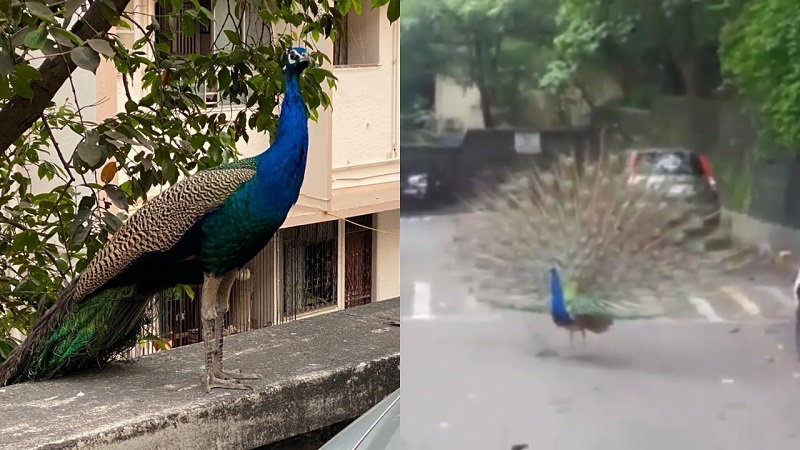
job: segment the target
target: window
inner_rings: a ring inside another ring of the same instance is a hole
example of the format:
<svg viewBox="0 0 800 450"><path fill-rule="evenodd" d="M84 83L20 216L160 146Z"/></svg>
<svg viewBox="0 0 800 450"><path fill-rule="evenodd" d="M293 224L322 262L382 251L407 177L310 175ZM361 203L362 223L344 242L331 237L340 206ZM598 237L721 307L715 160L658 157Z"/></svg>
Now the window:
<svg viewBox="0 0 800 450"><path fill-rule="evenodd" d="M342 34L337 36L334 45L332 62L337 66L360 65L375 65L379 64L381 13L379 9L372 9L367 1L362 6L362 14L358 15L352 10L345 16L342 26Z"/></svg>
<svg viewBox="0 0 800 450"><path fill-rule="evenodd" d="M337 287L338 221L330 221L285 229L280 232L280 241L282 246L283 300L282 312L284 319L291 319L300 314L337 306Z"/></svg>
<svg viewBox="0 0 800 450"><path fill-rule="evenodd" d="M373 233L371 229L363 227L372 227L373 215L364 215L348 219L355 223L346 222L345 229L345 308L363 305L372 302L372 255Z"/></svg>
<svg viewBox="0 0 800 450"><path fill-rule="evenodd" d="M271 25L265 24L258 15L258 11L252 8L249 3L246 12L240 17L233 19L231 8L234 3L224 2L217 2L212 10L212 0L199 0L199 5L212 11L217 19L211 23L211 27L206 27L196 20L196 34L188 36L181 32L181 28L178 23L179 17L166 17L172 10L170 5L156 1L156 16L160 27L173 35L168 44L173 55L181 55L196 54L205 55L209 54L215 49L225 48L229 43L228 39L222 30L234 30L243 34L242 39L249 44L253 44L257 42L272 42L273 36ZM221 98L219 92L202 87L201 91L208 108L213 108L221 104L227 103L226 99ZM193 3L189 1L184 1L181 13L187 9L194 9ZM240 96L243 101L250 93Z"/></svg>
<svg viewBox="0 0 800 450"><path fill-rule="evenodd" d="M169 4L164 4L160 1L156 3L156 14L159 25L161 29L171 32L173 38L169 43L171 52L176 55L199 54L206 54L210 53L213 41L212 36L211 29L202 25L198 20L197 24L196 33L192 36L187 36L181 32L181 28L177 23L177 18L168 18L167 15L173 10ZM195 9L191 1L184 1L183 6L180 13L188 9ZM207 9L211 8L211 0L200 0L199 4Z"/></svg>

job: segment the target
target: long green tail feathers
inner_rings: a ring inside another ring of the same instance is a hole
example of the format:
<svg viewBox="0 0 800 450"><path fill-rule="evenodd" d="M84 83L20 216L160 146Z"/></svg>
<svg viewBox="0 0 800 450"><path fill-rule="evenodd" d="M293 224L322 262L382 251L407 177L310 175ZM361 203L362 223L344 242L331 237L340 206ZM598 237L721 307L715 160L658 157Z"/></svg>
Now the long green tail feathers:
<svg viewBox="0 0 800 450"><path fill-rule="evenodd" d="M473 212L461 221L454 239L453 267L470 284L473 298L498 308L545 313L550 311L547 271L558 260L564 281L576 284L579 295L567 300L572 313L609 315L617 319L652 318L691 308L688 298L692 295L705 295L729 270L743 265L753 257L749 248L735 247L712 252L706 244L713 235L701 232L700 218L688 203L665 198L660 192L641 189L629 185L624 154L602 152L593 159L581 161L575 156L561 156L548 168L523 171L512 176L510 182L496 189L486 190L470 204Z"/></svg>
<svg viewBox="0 0 800 450"><path fill-rule="evenodd" d="M138 296L134 285L101 290L78 302L69 298L69 287L56 304L46 314L23 342L0 367L0 386L31 380L40 380L90 367L102 366L120 353L133 347L145 322L144 311L149 297Z"/></svg>

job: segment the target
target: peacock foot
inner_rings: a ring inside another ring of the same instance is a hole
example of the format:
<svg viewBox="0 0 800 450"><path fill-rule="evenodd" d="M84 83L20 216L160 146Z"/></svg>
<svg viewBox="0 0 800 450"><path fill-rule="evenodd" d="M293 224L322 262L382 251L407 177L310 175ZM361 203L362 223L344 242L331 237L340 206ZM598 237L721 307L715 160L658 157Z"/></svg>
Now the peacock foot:
<svg viewBox="0 0 800 450"><path fill-rule="evenodd" d="M211 373L205 372L203 378L206 389L206 393L210 393L212 389L220 389L243 390L252 390L252 387L245 385L234 379L227 379L219 377Z"/></svg>
<svg viewBox="0 0 800 450"><path fill-rule="evenodd" d="M236 369L232 371L218 370L214 373L215 377L219 379L232 380L257 380L262 379L262 376L258 374L244 373L239 369Z"/></svg>

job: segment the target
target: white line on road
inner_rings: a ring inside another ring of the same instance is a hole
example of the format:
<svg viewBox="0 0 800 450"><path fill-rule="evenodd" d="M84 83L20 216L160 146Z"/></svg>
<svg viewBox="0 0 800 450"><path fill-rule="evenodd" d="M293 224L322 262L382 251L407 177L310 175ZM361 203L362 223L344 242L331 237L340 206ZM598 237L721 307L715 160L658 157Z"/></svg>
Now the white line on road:
<svg viewBox="0 0 800 450"><path fill-rule="evenodd" d="M715 311L709 302L699 297L689 297L689 302L694 306L698 313L702 315L710 322L723 322L723 320Z"/></svg>
<svg viewBox="0 0 800 450"><path fill-rule="evenodd" d="M763 285L758 285L754 288L769 293L772 298L776 300L780 303L791 308L795 308L795 301L792 297L789 292L787 292L790 288L784 289L778 288L777 286Z"/></svg>
<svg viewBox="0 0 800 450"><path fill-rule="evenodd" d="M755 316L760 314L760 310L759 306L749 299L741 290L728 286L724 286L719 289L725 293L740 305L745 312L751 316Z"/></svg>
<svg viewBox="0 0 800 450"><path fill-rule="evenodd" d="M433 318L431 312L431 295L430 284L426 282L414 281L414 295L412 303L412 319L421 320L430 320Z"/></svg>

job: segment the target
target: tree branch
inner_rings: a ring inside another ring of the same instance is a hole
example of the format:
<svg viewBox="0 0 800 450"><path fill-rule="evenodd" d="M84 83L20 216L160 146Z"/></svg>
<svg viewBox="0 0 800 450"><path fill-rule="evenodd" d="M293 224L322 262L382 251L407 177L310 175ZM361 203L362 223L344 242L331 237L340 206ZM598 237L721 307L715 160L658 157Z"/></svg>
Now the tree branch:
<svg viewBox="0 0 800 450"><path fill-rule="evenodd" d="M0 112L0 154L5 154L10 146L39 118L54 96L76 67L70 58L54 55L43 62L39 69L42 78L31 83L34 94L31 100L15 95ZM107 2L101 1L93 2L83 18L72 27L71 31L84 40L89 39L108 32L112 26L102 13L103 4L114 6L118 17L131 0L108 0Z"/></svg>

